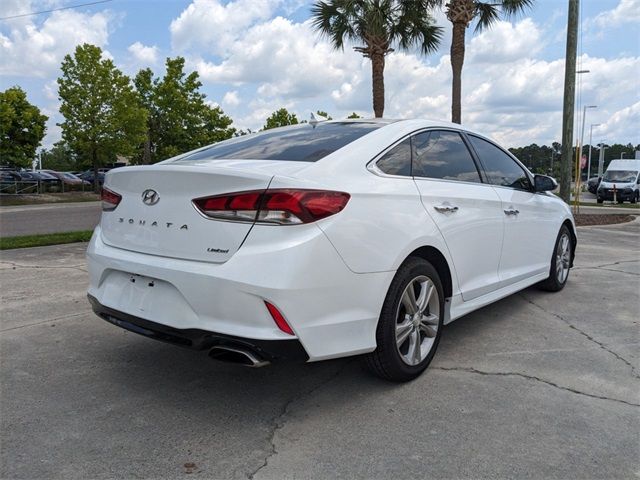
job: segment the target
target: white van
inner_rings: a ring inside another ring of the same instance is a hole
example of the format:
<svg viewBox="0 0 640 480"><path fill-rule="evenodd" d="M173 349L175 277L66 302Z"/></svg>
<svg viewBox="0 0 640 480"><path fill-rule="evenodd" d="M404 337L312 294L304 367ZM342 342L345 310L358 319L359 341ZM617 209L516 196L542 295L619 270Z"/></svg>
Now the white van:
<svg viewBox="0 0 640 480"><path fill-rule="evenodd" d="M619 159L611 161L602 179L597 191L597 202L601 203L605 200L614 200L614 187L617 201L619 203L626 201L633 203L639 202L640 194L640 160L628 159L630 160Z"/></svg>

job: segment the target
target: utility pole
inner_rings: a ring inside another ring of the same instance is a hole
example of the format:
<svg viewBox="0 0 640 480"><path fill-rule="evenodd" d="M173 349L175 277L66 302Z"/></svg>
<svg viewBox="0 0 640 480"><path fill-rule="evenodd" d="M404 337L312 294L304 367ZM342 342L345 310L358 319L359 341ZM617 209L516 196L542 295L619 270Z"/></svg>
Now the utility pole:
<svg viewBox="0 0 640 480"><path fill-rule="evenodd" d="M602 178L603 172L604 158L606 146L605 145L603 141L599 146L600 146L599 156L598 169L598 176Z"/></svg>
<svg viewBox="0 0 640 480"><path fill-rule="evenodd" d="M565 66L564 98L563 109L562 140L562 153L560 171L560 196L566 203L570 202L571 182L573 135L574 121L575 88L576 70L577 40L579 5L579 0L569 0L568 5L568 13L567 36Z"/></svg>

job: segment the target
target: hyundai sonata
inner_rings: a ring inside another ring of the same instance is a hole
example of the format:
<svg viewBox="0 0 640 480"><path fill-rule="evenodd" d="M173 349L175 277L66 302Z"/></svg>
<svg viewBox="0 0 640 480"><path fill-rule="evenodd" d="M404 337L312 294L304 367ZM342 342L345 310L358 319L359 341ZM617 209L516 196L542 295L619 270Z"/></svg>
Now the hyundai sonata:
<svg viewBox="0 0 640 480"><path fill-rule="evenodd" d="M488 138L455 124L418 120L359 120L318 122L265 131L224 141L153 165L122 168L107 173L102 196L103 214L87 251L90 276L89 298L95 312L102 318L125 329L166 342L207 351L214 358L257 367L280 360L312 361L363 354L369 367L379 376L396 381L411 380L430 364L446 323L534 284L553 292L565 287L577 244L574 222L568 206L550 192L557 186L552 178L531 174L514 156Z"/></svg>

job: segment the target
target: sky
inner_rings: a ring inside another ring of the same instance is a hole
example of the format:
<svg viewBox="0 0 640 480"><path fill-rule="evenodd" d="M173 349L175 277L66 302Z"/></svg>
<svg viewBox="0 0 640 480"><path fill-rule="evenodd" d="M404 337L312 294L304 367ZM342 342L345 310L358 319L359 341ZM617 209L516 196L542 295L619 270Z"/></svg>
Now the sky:
<svg viewBox="0 0 640 480"><path fill-rule="evenodd" d="M365 117L372 117L371 64L349 45L343 50L336 50L310 27L311 0L114 0L99 4L0 21L0 90L16 85L26 90L29 101L40 107L49 118L43 146L49 148L61 137L57 79L63 57L85 42L100 46L129 77L146 66L162 76L166 57L184 56L188 71L198 70L208 101L221 107L234 121L235 128L259 130L270 113L283 106L306 120L311 111L324 110L335 118L343 118L354 111ZM568 0L536 0L533 8L517 18L497 22L491 29L476 34L472 25L467 31L463 82L462 123L489 136L508 147L550 143L561 139L562 107ZM590 71L579 76L580 105L598 105L586 112L584 144L589 143L589 132L593 131L593 142L640 144L640 0L582 0L578 69ZM439 51L426 57L416 52L395 51L387 56L385 74L385 117L449 120L451 91L450 39L452 30L442 11L434 11L435 22L445 29ZM0 18L86 3L92 0L1 0ZM581 128L577 117L575 132Z"/></svg>

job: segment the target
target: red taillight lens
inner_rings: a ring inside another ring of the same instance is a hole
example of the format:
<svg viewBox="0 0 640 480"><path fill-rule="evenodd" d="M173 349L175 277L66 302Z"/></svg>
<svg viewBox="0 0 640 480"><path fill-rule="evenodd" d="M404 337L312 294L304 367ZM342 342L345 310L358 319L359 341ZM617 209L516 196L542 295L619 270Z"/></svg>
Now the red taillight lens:
<svg viewBox="0 0 640 480"><path fill-rule="evenodd" d="M297 189L272 189L274 190L242 192L203 198L193 200L194 205L205 215L209 217L228 220L287 225L313 222L337 213L344 209L350 197L348 193L332 191Z"/></svg>
<svg viewBox="0 0 640 480"><path fill-rule="evenodd" d="M265 300L265 304L274 321L280 330L290 335L295 335L292 329L286 321L284 317L280 311L272 304L266 301Z"/></svg>
<svg viewBox="0 0 640 480"><path fill-rule="evenodd" d="M101 191L102 211L110 211L115 209L121 201L122 197L118 194L108 189L103 187Z"/></svg>

